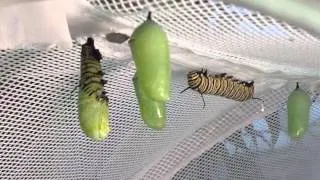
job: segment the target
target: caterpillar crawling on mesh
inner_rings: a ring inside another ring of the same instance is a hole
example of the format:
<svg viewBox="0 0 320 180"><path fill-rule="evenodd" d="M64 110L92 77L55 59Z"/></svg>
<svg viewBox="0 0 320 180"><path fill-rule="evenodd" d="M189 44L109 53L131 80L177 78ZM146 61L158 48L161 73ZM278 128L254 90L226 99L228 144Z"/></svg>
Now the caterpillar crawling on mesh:
<svg viewBox="0 0 320 180"><path fill-rule="evenodd" d="M102 57L99 50L95 49L94 41L90 36L86 43L82 45L81 56L81 77L79 85L80 86L78 107L80 124L81 128L85 134L89 137L94 140L100 141L107 137L109 132L110 132L109 121L108 103L109 101L104 90L104 85L106 82L103 78L103 73L101 69L100 61Z"/></svg>
<svg viewBox="0 0 320 180"><path fill-rule="evenodd" d="M205 108L205 103L203 98L203 94L216 95L242 102L251 99L257 99L261 100L263 99L253 97L254 91L254 81L244 81L237 79L232 76L227 75L227 73L215 74L208 74L207 70L202 69L198 70L191 71L187 74L187 78L189 87L188 87L179 93L182 93L188 89L194 90L200 93L202 97L204 104Z"/></svg>

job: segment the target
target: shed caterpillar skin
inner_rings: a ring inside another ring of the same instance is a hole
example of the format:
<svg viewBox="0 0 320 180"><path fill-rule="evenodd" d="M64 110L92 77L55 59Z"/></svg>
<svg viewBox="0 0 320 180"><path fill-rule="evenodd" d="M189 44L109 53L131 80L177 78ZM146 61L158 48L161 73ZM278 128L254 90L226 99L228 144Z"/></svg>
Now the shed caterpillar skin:
<svg viewBox="0 0 320 180"><path fill-rule="evenodd" d="M156 23L151 19L151 12L149 12L147 20L137 27L134 31L130 38L129 43L131 51L135 64L137 72L138 79L144 92L152 99L156 101L167 101L170 99L171 77L171 69L169 59L169 48L167 36L165 31Z"/></svg>
<svg viewBox="0 0 320 180"><path fill-rule="evenodd" d="M95 49L94 45L94 41L92 38L88 38L86 43L82 45L81 56L81 77L79 85L80 87L79 93L78 110L79 114L80 126L83 132L90 138L96 141L100 141L106 138L111 130L109 126L109 116L108 103L109 101L104 90L104 85L106 82L102 79L103 73L101 70L101 66L100 61L102 57L99 50Z"/></svg>
<svg viewBox="0 0 320 180"><path fill-rule="evenodd" d="M302 138L308 129L309 123L309 114L311 103L311 99L308 93L299 88L299 86L298 81L296 87L291 93L288 97L287 105L288 119L288 133L291 138L298 139Z"/></svg>

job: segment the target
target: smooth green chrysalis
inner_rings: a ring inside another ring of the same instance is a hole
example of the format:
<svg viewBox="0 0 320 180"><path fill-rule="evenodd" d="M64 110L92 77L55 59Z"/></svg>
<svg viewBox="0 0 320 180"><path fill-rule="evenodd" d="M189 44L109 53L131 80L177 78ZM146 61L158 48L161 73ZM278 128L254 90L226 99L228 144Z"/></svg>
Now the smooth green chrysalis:
<svg viewBox="0 0 320 180"><path fill-rule="evenodd" d="M303 137L305 133L308 129L309 121L309 111L311 104L311 99L309 95L306 92L299 88L299 86L298 81L295 90L289 95L287 103L288 119L288 132L289 136L295 139L299 139Z"/></svg>
<svg viewBox="0 0 320 180"><path fill-rule="evenodd" d="M81 56L81 75L79 95L78 110L79 114L80 126L83 132L90 138L96 141L100 141L106 138L111 130L109 124L108 99L104 90L104 86L105 82L103 79L103 74L101 70L100 60L102 59L100 52L94 46L94 42L92 38L88 38L86 43L82 45Z"/></svg>
<svg viewBox="0 0 320 180"><path fill-rule="evenodd" d="M167 36L165 31L156 23L151 19L151 12L149 12L147 20L137 27L134 31L130 38L129 43L132 55L134 60L138 75L141 86L144 92L146 92L149 97L156 101L169 101L170 95L171 69L169 59L169 48Z"/></svg>
<svg viewBox="0 0 320 180"><path fill-rule="evenodd" d="M166 113L165 102L161 101L155 101L148 97L142 90L139 85L140 85L138 79L137 74L136 72L132 80L134 85L136 96L137 97L140 110L141 117L147 126L153 129L159 130L163 128L165 126L166 120Z"/></svg>

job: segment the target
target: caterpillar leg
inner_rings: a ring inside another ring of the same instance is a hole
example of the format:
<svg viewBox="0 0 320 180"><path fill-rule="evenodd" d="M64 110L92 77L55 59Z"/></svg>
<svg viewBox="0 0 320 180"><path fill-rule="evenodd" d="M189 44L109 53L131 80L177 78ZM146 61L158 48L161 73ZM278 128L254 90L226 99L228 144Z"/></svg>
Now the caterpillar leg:
<svg viewBox="0 0 320 180"><path fill-rule="evenodd" d="M109 102L109 100L107 96L105 91L102 91L101 95L102 99L107 100L105 101Z"/></svg>
<svg viewBox="0 0 320 180"><path fill-rule="evenodd" d="M203 69L202 71L205 76L209 75L208 74L208 73L207 69Z"/></svg>
<svg viewBox="0 0 320 180"><path fill-rule="evenodd" d="M102 71L100 71L96 74L103 76L106 74Z"/></svg>
<svg viewBox="0 0 320 180"><path fill-rule="evenodd" d="M222 78L227 76L227 73L219 73L221 74L216 74L215 77Z"/></svg>
<svg viewBox="0 0 320 180"><path fill-rule="evenodd" d="M180 94L189 89L191 88L189 87L187 87L187 88L181 91Z"/></svg>
<svg viewBox="0 0 320 180"><path fill-rule="evenodd" d="M263 101L261 98L252 97L252 99L255 99Z"/></svg>
<svg viewBox="0 0 320 180"><path fill-rule="evenodd" d="M203 108L204 110L206 103L205 105L205 101L202 93L201 95L203 102Z"/></svg>
<svg viewBox="0 0 320 180"><path fill-rule="evenodd" d="M264 112L264 103L263 99L254 97L252 97L252 99L256 99L262 101L261 104L261 112Z"/></svg>
<svg viewBox="0 0 320 180"><path fill-rule="evenodd" d="M107 84L107 80L101 79L101 83L104 85Z"/></svg>
<svg viewBox="0 0 320 180"><path fill-rule="evenodd" d="M78 84L71 92L70 97L69 95L69 99L71 99L71 97L75 90L80 87L80 84Z"/></svg>
<svg viewBox="0 0 320 180"><path fill-rule="evenodd" d="M319 95L319 93L316 93L314 97L313 97L311 102L314 103L317 99Z"/></svg>

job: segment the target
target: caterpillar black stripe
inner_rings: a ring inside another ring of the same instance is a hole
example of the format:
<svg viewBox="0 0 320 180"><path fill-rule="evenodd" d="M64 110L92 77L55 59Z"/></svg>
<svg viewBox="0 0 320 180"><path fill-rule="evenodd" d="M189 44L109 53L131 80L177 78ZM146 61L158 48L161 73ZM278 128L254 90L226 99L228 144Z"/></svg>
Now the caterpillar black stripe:
<svg viewBox="0 0 320 180"><path fill-rule="evenodd" d="M106 82L103 78L103 74L104 74L101 70L101 66L100 61L102 57L98 49L95 49L94 42L94 40L90 37L89 36L86 43L82 45L81 58L81 77L79 85L81 90L85 91L87 93L91 96L91 95L95 95L97 100L102 101L106 100L108 103L108 99L104 90L104 85Z"/></svg>
<svg viewBox="0 0 320 180"><path fill-rule="evenodd" d="M205 108L205 103L203 98L203 94L206 94L222 96L232 100L243 102L241 101L246 101L250 99L257 99L261 100L263 99L253 97L254 91L254 81L246 82L248 81L242 81L238 79L233 78L233 76L229 76L225 73L211 75L206 72L208 71L203 69L199 70L190 71L187 76L188 83L189 87L180 92L182 93L188 89L192 89L200 93L202 97L204 104Z"/></svg>

